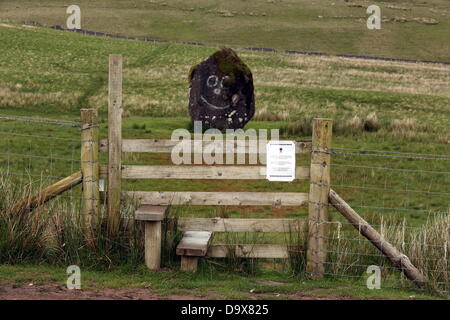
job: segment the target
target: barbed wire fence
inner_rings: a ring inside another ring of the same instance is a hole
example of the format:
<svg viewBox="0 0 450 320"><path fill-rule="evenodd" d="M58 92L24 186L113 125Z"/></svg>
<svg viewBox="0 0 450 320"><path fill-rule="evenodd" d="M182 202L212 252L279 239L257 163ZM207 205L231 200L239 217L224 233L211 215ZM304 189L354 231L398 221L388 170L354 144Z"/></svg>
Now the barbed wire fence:
<svg viewBox="0 0 450 320"><path fill-rule="evenodd" d="M410 259L413 265L419 269L434 288L443 293L450 293L450 259L448 255L450 222L450 155L439 154L341 148L331 148L330 153L332 158L331 165L331 182L328 186L335 191L364 219L380 233L382 237ZM368 271L369 266L378 266L381 271L381 288L411 288L412 283L377 249L355 229L353 225L343 217L329 204L330 219L329 224L330 231L326 237L327 247L326 276L343 279L356 280L362 285L366 287L366 280L372 273Z"/></svg>
<svg viewBox="0 0 450 320"><path fill-rule="evenodd" d="M12 186L20 186L28 191L21 196L31 196L35 193L79 171L81 167L80 150L82 141L80 137L81 123L79 122L32 117L0 115L0 176L5 179L7 178ZM81 192L77 187L57 196L59 198L73 202L81 203Z"/></svg>

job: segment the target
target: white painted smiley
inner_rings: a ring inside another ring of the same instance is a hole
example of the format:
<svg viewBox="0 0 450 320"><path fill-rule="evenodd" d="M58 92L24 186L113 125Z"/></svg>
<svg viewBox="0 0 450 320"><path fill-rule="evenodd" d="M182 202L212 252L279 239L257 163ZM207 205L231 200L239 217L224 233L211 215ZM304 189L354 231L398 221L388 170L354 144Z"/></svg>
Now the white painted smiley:
<svg viewBox="0 0 450 320"><path fill-rule="evenodd" d="M212 89L212 91L215 95L219 96L224 88L224 81L226 81L230 78L227 76L223 77L219 82L219 78L215 75L210 75L207 80L206 83L207 87ZM201 96L201 100L209 107L213 109L220 110L224 110L230 107L230 103L224 106L218 106L211 103L207 101L207 100L202 94Z"/></svg>

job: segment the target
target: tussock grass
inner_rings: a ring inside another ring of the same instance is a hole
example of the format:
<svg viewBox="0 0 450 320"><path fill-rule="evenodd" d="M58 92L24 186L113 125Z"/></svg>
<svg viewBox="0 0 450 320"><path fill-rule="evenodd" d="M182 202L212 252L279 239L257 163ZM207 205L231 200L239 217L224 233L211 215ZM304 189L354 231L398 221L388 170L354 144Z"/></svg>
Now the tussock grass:
<svg viewBox="0 0 450 320"><path fill-rule="evenodd" d="M307 237L307 233L293 230L289 230L291 231L285 234L285 242L288 247L288 255L287 265L288 271L295 275L300 275L305 272L306 268L306 253Z"/></svg>
<svg viewBox="0 0 450 320"><path fill-rule="evenodd" d="M412 138L416 137L419 133L424 132L428 132L432 129L426 124L420 124L413 118L407 118L405 119L395 119L390 122L390 128L392 135L396 138Z"/></svg>
<svg viewBox="0 0 450 320"><path fill-rule="evenodd" d="M108 269L115 266L122 265L136 266L142 263L144 254L143 235L143 229L141 224L135 223L131 215L135 208L134 202L127 202L121 207L122 217L120 223L118 236L112 239L108 236L107 224L104 211L101 215L99 221L93 230L95 247L92 247L88 245L83 235L84 226L80 209L68 204L69 211L65 211L62 217L55 216L55 226L54 241L48 246L49 254L49 258L56 259L52 262L65 265L74 264L96 269Z"/></svg>
<svg viewBox="0 0 450 320"><path fill-rule="evenodd" d="M312 118L308 117L309 118L304 118L300 120L289 122L288 124L281 128L280 132L282 136L296 136L300 137L307 136L311 136L312 132Z"/></svg>
<svg viewBox="0 0 450 320"><path fill-rule="evenodd" d="M432 127L426 123L420 123L414 118L386 120L384 121L380 120L375 112L371 112L366 116L355 115L349 118L335 119L333 123L333 131L334 135L347 136L357 136L366 133L376 133L375 137L382 138L387 138L396 140L417 141L423 141L430 140L437 143L448 144L449 139L445 132L438 133L437 129ZM313 117L308 116L299 120L291 121L281 127L280 133L284 137L308 137L312 135L312 123ZM278 118L276 121L282 120Z"/></svg>
<svg viewBox="0 0 450 320"><path fill-rule="evenodd" d="M371 112L366 118L363 123L363 127L365 131L367 131L372 132L377 131L380 129L381 125L375 112Z"/></svg>
<svg viewBox="0 0 450 320"><path fill-rule="evenodd" d="M411 227L406 220L398 217L385 217L372 214L368 219L377 231L389 242L410 258L411 262L421 271L428 280L431 286L443 292L449 292L450 267L448 253L449 246L448 225L448 216L444 215L431 216L425 224L419 227ZM379 266L382 271L382 287L386 288L391 287L414 288L413 284L400 273L387 258L382 255L370 242L358 234L359 233L346 223L336 222L329 244L329 251L327 273L331 276L345 277L366 276L367 267L371 265Z"/></svg>
<svg viewBox="0 0 450 320"><path fill-rule="evenodd" d="M130 200L123 203L121 208L122 216L118 237L112 241L107 235L107 227L104 210L101 212L98 225L93 229L95 246L88 246L83 235L84 226L81 214L80 203L74 198L58 198L43 206L28 213L12 215L6 210L15 203L22 199L30 196L46 185L46 180L37 181L21 181L3 173L0 177L0 192L3 196L0 201L0 263L7 264L12 264L32 262L39 263L44 262L59 265L67 265L74 264L87 267L101 269L109 268L116 265L139 265L143 259L143 231L140 224L134 222L130 215L134 212L135 204Z"/></svg>
<svg viewBox="0 0 450 320"><path fill-rule="evenodd" d="M234 272L240 272L245 274L254 275L261 271L262 266L261 259L253 258L244 258L237 256L235 249L236 245L245 243L252 245L259 243L264 236L264 234L260 234L255 232L251 233L246 233L224 232L222 238L227 250L227 256L224 260L223 258L221 267L227 270Z"/></svg>
<svg viewBox="0 0 450 320"><path fill-rule="evenodd" d="M289 111L285 110L282 111L278 113L269 112L267 107L263 107L258 109L257 109L253 118L254 120L259 121L289 121L290 117Z"/></svg>
<svg viewBox="0 0 450 320"><path fill-rule="evenodd" d="M31 182L20 184L13 183L10 176L2 174L0 177L0 194L2 195L0 199L0 263L12 264L17 263L27 262L44 258L46 250L46 244L48 239L46 235L48 214L45 210L37 210L29 214L15 215L8 213L7 210L10 206L29 194Z"/></svg>
<svg viewBox="0 0 450 320"><path fill-rule="evenodd" d="M357 115L353 116L352 118L335 120L333 124L333 133L340 135L356 135L365 132L377 132L382 126L375 112L373 112L368 114L365 118L361 118ZM283 136L295 136L304 137L312 135L312 125L313 117L307 117L296 121L290 122L280 129Z"/></svg>

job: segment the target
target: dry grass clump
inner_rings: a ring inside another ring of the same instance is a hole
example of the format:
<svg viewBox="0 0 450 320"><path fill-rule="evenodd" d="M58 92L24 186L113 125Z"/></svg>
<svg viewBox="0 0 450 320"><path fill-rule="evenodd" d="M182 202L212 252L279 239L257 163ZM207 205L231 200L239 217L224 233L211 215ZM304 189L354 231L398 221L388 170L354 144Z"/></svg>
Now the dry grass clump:
<svg viewBox="0 0 450 320"><path fill-rule="evenodd" d="M357 115L349 119L338 119L334 121L333 128L334 133L344 135L356 135L366 131L369 132L375 132L379 130L382 126L375 113L371 113L364 118L362 118ZM282 136L312 136L312 125L313 117L307 117L296 121L290 122L288 124L281 128L281 132Z"/></svg>
<svg viewBox="0 0 450 320"><path fill-rule="evenodd" d="M437 136L432 134L438 133L433 128L426 124L420 123L415 118L400 119L396 119L389 121L380 121L375 112L371 112L367 116L363 117L356 115L350 118L335 119L333 125L333 131L335 135L350 136L354 136L362 134L365 132L377 133L377 137L413 140L418 141L423 141L427 139L433 138L439 143L446 144L450 144L449 136L444 133ZM299 120L289 122L280 129L281 133L283 137L304 137L312 135L312 123L313 117L306 117Z"/></svg>
<svg viewBox="0 0 450 320"><path fill-rule="evenodd" d="M376 133L376 137L385 138L404 139L412 141L424 141L432 139L437 142L443 144L450 144L449 136L444 132L438 131L427 124L418 122L415 118L386 120L381 121L375 112L371 112L366 116L355 115L349 118L334 119L333 126L333 132L335 135L348 136L354 136L361 135L365 133ZM312 135L312 125L313 117L308 116L299 120L291 121L281 127L280 132L283 137L307 137ZM277 120L281 120L285 118L278 116Z"/></svg>
<svg viewBox="0 0 450 320"><path fill-rule="evenodd" d="M335 133L343 135L356 135L362 133L364 130L364 119L360 118L357 114L353 117L348 119L343 119L335 121L334 120L333 130Z"/></svg>
<svg viewBox="0 0 450 320"><path fill-rule="evenodd" d="M22 263L42 259L45 255L48 238L46 231L48 228L47 224L48 212L45 210L36 210L30 213L24 214L12 214L8 212L8 208L22 199L30 195L32 191L31 182L18 183L11 180L11 176L3 173L0 177L0 192L2 196L0 199L0 263Z"/></svg>
<svg viewBox="0 0 450 320"><path fill-rule="evenodd" d="M405 119L395 119L391 121L389 127L393 137L398 138L413 138L417 137L422 133L431 131L431 129L428 125L419 123L413 118L409 118Z"/></svg>
<svg viewBox="0 0 450 320"><path fill-rule="evenodd" d="M378 131L381 127L381 125L375 112L371 112L365 119L363 125L363 127L365 131L374 132Z"/></svg>
<svg viewBox="0 0 450 320"><path fill-rule="evenodd" d="M58 106L62 110L69 110L73 107L74 101L78 100L81 94L77 92L73 93L55 92L50 93L40 92L26 92L22 90L23 84L16 84L9 87L0 87L0 106L3 108L15 108L13 109L27 108L33 106L37 107L44 105L51 105Z"/></svg>
<svg viewBox="0 0 450 320"><path fill-rule="evenodd" d="M443 144L450 144L450 136L443 135L439 135L437 139L437 142Z"/></svg>
<svg viewBox="0 0 450 320"><path fill-rule="evenodd" d="M354 117L345 121L345 126L354 130L351 131L360 132L364 130L364 121L359 116L355 115Z"/></svg>
<svg viewBox="0 0 450 320"><path fill-rule="evenodd" d="M257 121L287 121L290 119L290 115L289 111L285 110L282 111L278 113L273 113L268 111L267 107L264 107L257 110L256 111L254 116L253 119Z"/></svg>
<svg viewBox="0 0 450 320"><path fill-rule="evenodd" d="M305 136L311 136L312 134L312 118L308 117L309 118L304 118L300 120L289 122L288 124L281 128L280 132L282 136L286 137L287 136L298 136L296 137Z"/></svg>
<svg viewBox="0 0 450 320"><path fill-rule="evenodd" d="M409 118L405 119L400 119L402 120L396 119L392 120L390 124L390 127L393 132L396 131L425 131L429 128L427 126L422 124L418 124L416 120L413 118Z"/></svg>
<svg viewBox="0 0 450 320"><path fill-rule="evenodd" d="M140 224L133 224L134 220L129 218L130 214L135 211L135 203L131 200L123 202L121 209L122 217L117 238L111 239L108 235L104 209L100 211L99 222L93 229L95 247L88 246L84 234L84 225L79 202L70 197L59 197L29 213L17 214L10 214L7 209L20 200L38 192L44 186L49 184L46 180L34 181L30 179L20 180L10 174L1 174L0 179L0 224L0 264L39 263L51 263L55 265L67 265L74 264L102 269L121 264L136 265L141 264L143 259L143 252L142 229Z"/></svg>
<svg viewBox="0 0 450 320"><path fill-rule="evenodd" d="M335 121L334 130L336 133L346 135L354 135L359 134L363 132L375 132L379 130L382 126L375 112L368 114L364 119L356 115L349 119L346 119Z"/></svg>
<svg viewBox="0 0 450 320"><path fill-rule="evenodd" d="M425 274L428 280L437 288L444 291L449 291L450 287L450 272L449 255L448 251L450 247L448 231L448 216L440 216L429 221L417 231L409 234L409 243L407 246L407 254L415 266Z"/></svg>

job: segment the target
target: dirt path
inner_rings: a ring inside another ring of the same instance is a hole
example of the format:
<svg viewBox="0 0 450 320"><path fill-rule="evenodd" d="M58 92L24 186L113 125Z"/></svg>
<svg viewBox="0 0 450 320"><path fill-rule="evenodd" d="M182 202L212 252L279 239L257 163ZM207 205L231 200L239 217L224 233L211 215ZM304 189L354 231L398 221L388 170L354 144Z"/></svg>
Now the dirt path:
<svg viewBox="0 0 450 320"><path fill-rule="evenodd" d="M68 290L65 286L54 284L49 285L41 285L37 286L33 285L28 287L22 286L20 287L8 285L0 285L0 300L162 300L196 300L200 299L199 297L186 295L176 295L160 296L148 289L100 289L78 290Z"/></svg>
<svg viewBox="0 0 450 320"><path fill-rule="evenodd" d="M0 284L0 300L196 300L215 299L222 298L217 296L205 297L201 297L190 295L172 295L162 296L155 293L149 289L140 288L132 289L122 289L112 288L98 289L76 290L68 290L65 286L57 284L39 285L20 286ZM292 294L284 295L278 298L283 298L295 300L344 300L349 298L336 295L316 296L312 294L314 290L308 292L299 292ZM251 295L250 299L255 300L271 298L275 295L271 294L258 294L256 293Z"/></svg>

